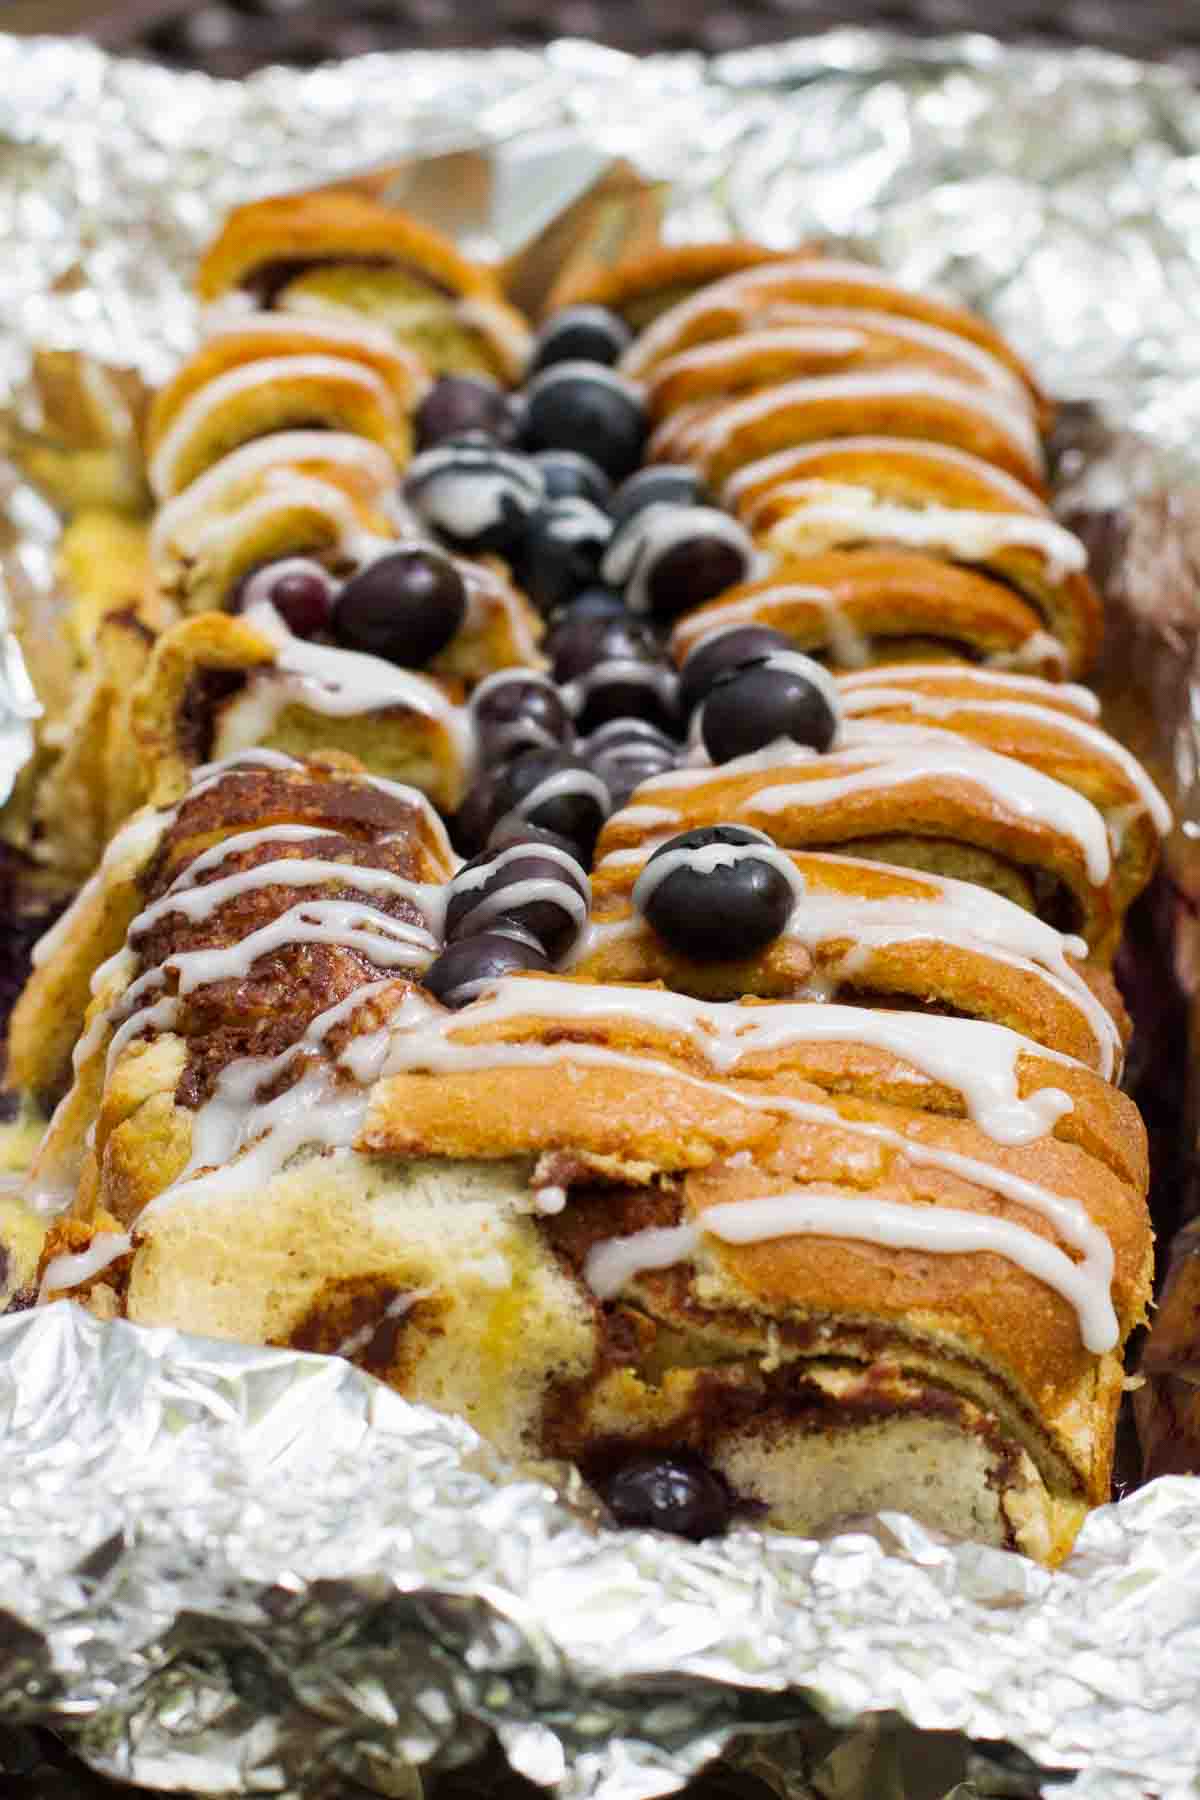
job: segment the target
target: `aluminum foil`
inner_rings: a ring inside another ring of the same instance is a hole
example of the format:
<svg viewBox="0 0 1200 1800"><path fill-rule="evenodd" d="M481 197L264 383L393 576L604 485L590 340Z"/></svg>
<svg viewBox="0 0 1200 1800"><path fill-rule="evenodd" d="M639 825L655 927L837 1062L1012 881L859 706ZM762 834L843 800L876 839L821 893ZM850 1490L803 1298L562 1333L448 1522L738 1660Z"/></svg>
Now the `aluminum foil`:
<svg viewBox="0 0 1200 1800"><path fill-rule="evenodd" d="M494 1730L516 1769L571 1796L632 1800L670 1791L736 1737L738 1760L791 1800L1024 1792L1074 1771L1077 1800L1196 1795L1200 1764L1200 1482L1168 1477L1091 1516L1068 1566L1053 1575L999 1551L943 1543L897 1515L818 1544L748 1530L703 1546L605 1530L562 1472L508 1471L462 1424L409 1405L341 1362L103 1324L65 1305L0 1321L0 1718L67 1728L93 1766L124 1779L213 1793L420 1792L419 1768L463 1760ZM1200 112L1183 78L1099 55L1003 51L983 38L916 46L881 34L847 32L710 63L684 56L640 62L574 42L535 52L381 57L301 75L271 71L239 87L114 61L82 43L0 41L0 417L19 467L64 468L45 389L28 381L33 352L86 356L120 382L159 379L191 340L188 266L232 203L380 167L392 191L456 231L473 252L511 259L623 158L659 187L665 234L680 239L745 232L782 246L815 232L851 240L915 281L944 284L989 309L1058 396L1084 404L1073 501L1095 516L1118 511L1141 550L1177 539L1176 663L1194 655L1195 448L1200 432ZM54 595L54 515L19 481L11 488L0 578L25 613ZM0 644L0 789L22 766L34 704L11 638ZM1173 727L1163 751L1188 811L1196 738ZM1136 568L1126 590L1157 649L1166 641ZM122 466L118 429L95 449L101 473ZM930 1775L948 1741L960 1745L961 1775Z"/></svg>

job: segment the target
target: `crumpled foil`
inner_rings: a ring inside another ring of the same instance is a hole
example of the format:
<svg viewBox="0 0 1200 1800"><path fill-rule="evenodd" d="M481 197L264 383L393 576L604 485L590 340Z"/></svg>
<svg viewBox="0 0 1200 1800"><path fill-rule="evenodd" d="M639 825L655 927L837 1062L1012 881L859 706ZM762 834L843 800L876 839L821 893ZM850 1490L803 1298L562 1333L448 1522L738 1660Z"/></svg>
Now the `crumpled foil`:
<svg viewBox="0 0 1200 1800"><path fill-rule="evenodd" d="M1020 1792L1072 1776L1077 1800L1196 1796L1200 1765L1200 1481L1167 1477L1092 1515L1068 1564L1053 1575L1011 1554L942 1541L892 1514L819 1543L742 1529L703 1546L605 1529L571 1482L504 1468L464 1424L412 1406L338 1360L226 1345L97 1321L65 1305L0 1320L0 1721L52 1723L108 1775L209 1793L421 1793L419 1768L463 1761L494 1731L515 1769L578 1800L640 1800L673 1790L736 1737L738 1760L788 1800L916 1795L875 1747L901 1725L973 1746L951 1800ZM32 351L78 353L155 382L189 345L195 320L185 281L194 255L233 203L386 165L401 196L426 205L475 253L510 258L619 157L661 185L668 238L748 234L782 246L814 233L846 239L914 281L947 285L989 310L1059 397L1083 404L1073 503L1159 545L1177 536L1179 661L1194 654L1195 447L1200 441L1200 105L1182 77L1097 54L1007 51L980 37L918 46L882 33L845 32L706 64L689 56L637 61L573 41L535 52L379 57L304 74L270 71L241 86L119 62L79 42L0 40L0 415L14 453L34 442L54 461L27 379ZM55 524L44 503L18 482L9 491L0 576L11 604L53 593ZM0 793L25 761L35 704L12 638L0 640ZM1188 814L1197 758L1195 726L1158 748ZM457 155L484 150L487 182L456 181Z"/></svg>

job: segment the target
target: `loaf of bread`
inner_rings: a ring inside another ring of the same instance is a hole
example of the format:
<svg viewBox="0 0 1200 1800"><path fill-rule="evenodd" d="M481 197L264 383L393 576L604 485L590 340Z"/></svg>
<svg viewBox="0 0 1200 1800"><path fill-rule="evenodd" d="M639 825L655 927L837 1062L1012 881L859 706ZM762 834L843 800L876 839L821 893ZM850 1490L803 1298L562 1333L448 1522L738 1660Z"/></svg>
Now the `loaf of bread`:
<svg viewBox="0 0 1200 1800"><path fill-rule="evenodd" d="M69 1295L104 1316L346 1356L413 1398L459 1413L513 1457L574 1461L621 1519L703 1535L739 1518L806 1533L886 1507L1053 1564L1108 1487L1128 1336L1144 1320L1152 1274L1145 1130L1119 1085L1129 1024L1111 970L1126 911L1150 878L1168 809L1075 683L1096 653L1102 617L1082 546L1050 513L1043 437L1053 410L1023 363L983 320L818 248L785 257L747 244L654 252L576 286L536 335L506 306L494 273L361 194L329 192L242 208L201 264L205 337L149 412L151 611L106 617L91 651L86 747L61 763L53 816L97 869L41 949L9 1032L9 1083L45 1120L26 1188L49 1227L34 1285L42 1304Z"/></svg>

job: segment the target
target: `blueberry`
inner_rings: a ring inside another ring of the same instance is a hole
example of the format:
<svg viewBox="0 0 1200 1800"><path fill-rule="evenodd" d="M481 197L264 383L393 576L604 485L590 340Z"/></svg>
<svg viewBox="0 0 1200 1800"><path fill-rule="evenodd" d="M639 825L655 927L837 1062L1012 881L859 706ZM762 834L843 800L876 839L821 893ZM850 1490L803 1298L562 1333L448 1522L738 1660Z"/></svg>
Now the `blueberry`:
<svg viewBox="0 0 1200 1800"><path fill-rule="evenodd" d="M461 854L468 857L473 856L484 847L499 816L496 788L502 769L501 765L479 776L466 794L458 811L450 822L450 835L455 848Z"/></svg>
<svg viewBox="0 0 1200 1800"><path fill-rule="evenodd" d="M321 565L307 558L293 557L263 566L242 579L234 590L229 603L229 611L240 612L263 602L272 605L289 630L298 638L313 639L328 630L337 592L337 583Z"/></svg>
<svg viewBox="0 0 1200 1800"><path fill-rule="evenodd" d="M701 1458L685 1450L639 1454L597 1482L598 1491L618 1524L628 1527L660 1530L697 1541L726 1531L734 1511L734 1496L724 1478Z"/></svg>
<svg viewBox="0 0 1200 1800"><path fill-rule="evenodd" d="M606 513L589 500L575 495L546 502L530 519L514 565L516 576L525 593L545 615L564 604L595 579L611 535L611 523Z"/></svg>
<svg viewBox="0 0 1200 1800"><path fill-rule="evenodd" d="M713 507L657 504L639 510L615 533L603 563L604 581L624 589L628 606L636 613L648 612L664 622L746 580L754 564L755 548L743 526L729 515Z"/></svg>
<svg viewBox="0 0 1200 1800"><path fill-rule="evenodd" d="M419 454L410 465L404 481L404 497L421 522L460 548L473 552L511 550L521 539L529 519L544 501L544 478L533 460L491 444L475 434L468 438L453 438Z"/></svg>
<svg viewBox="0 0 1200 1800"><path fill-rule="evenodd" d="M520 818L511 817L496 823L487 840L489 850L506 849L518 843L542 845L566 853L574 858L582 874L587 874L587 863L577 844L555 832L541 827L532 825Z"/></svg>
<svg viewBox="0 0 1200 1800"><path fill-rule="evenodd" d="M591 458L573 450L556 449L537 452L532 459L543 473L547 497L551 499L578 496L589 500L598 506L606 506L612 492L611 484L604 472Z"/></svg>
<svg viewBox="0 0 1200 1800"><path fill-rule="evenodd" d="M534 342L531 367L533 372L568 361L580 361L605 365L614 365L632 340L632 331L621 318L603 308L593 305L579 305L562 309L543 325Z"/></svg>
<svg viewBox="0 0 1200 1800"><path fill-rule="evenodd" d="M508 395L492 382L469 376L444 376L434 382L414 414L414 441L419 452L465 432L478 432L502 446L510 446L516 441L518 421Z"/></svg>
<svg viewBox="0 0 1200 1800"><path fill-rule="evenodd" d="M545 648L552 660L554 678L560 682L570 682L600 662L614 658L638 658L653 662L659 654L656 638L647 624L632 618L622 604L611 607L600 602L605 590L591 590L561 614L548 635Z"/></svg>
<svg viewBox="0 0 1200 1800"><path fill-rule="evenodd" d="M595 730L579 747L580 754L586 758L608 787L615 809L624 805L641 781L673 770L679 759L679 746L646 720L621 716Z"/></svg>
<svg viewBox="0 0 1200 1800"><path fill-rule="evenodd" d="M838 732L840 713L836 686L826 670L808 658L788 650L731 669L717 678L699 714L701 740L713 763L722 763L758 750L781 738L820 752L830 749Z"/></svg>
<svg viewBox="0 0 1200 1800"><path fill-rule="evenodd" d="M610 511L615 524L621 525L647 506L659 504L691 506L704 504L706 496L700 477L690 465L660 464L640 469L626 479L611 498Z"/></svg>
<svg viewBox="0 0 1200 1800"><path fill-rule="evenodd" d="M655 850L640 874L633 890L633 905L671 946L695 960L728 960L754 954L783 931L796 903L800 880L787 861L762 833L742 827L726 825L693 829L668 840Z"/></svg>
<svg viewBox="0 0 1200 1800"><path fill-rule="evenodd" d="M782 633L768 627L750 624L727 627L702 640L687 657L680 672L680 705L685 717L706 697L715 681L724 674L746 662L764 657L776 651L789 651L792 647L791 640Z"/></svg>
<svg viewBox="0 0 1200 1800"><path fill-rule="evenodd" d="M598 834L611 808L610 796L601 779L581 759L563 752L532 750L520 755L501 772L496 781L496 820L513 814L531 824L556 833L578 847L588 863Z"/></svg>
<svg viewBox="0 0 1200 1800"><path fill-rule="evenodd" d="M527 388L526 444L532 449L575 449L591 457L613 481L620 480L637 466L645 442L647 423L640 391L633 383L598 365L576 361L557 364L535 376Z"/></svg>
<svg viewBox="0 0 1200 1800"><path fill-rule="evenodd" d="M677 677L660 653L650 630L626 614L592 614L567 622L553 634L554 675L564 686L564 700L575 717L577 728L585 732L618 717L639 717L669 730L677 721Z"/></svg>
<svg viewBox="0 0 1200 1800"><path fill-rule="evenodd" d="M467 597L463 580L452 561L437 550L414 546L394 551L365 566L345 584L333 610L332 633L343 646L380 657L404 667L421 668L453 639L467 614Z"/></svg>
<svg viewBox="0 0 1200 1800"><path fill-rule="evenodd" d="M495 919L503 915L529 933L551 959L558 961L579 937L588 919L591 886L573 847L557 852L535 828L524 832L508 831L504 845L492 845L461 868L451 881L445 921L447 943L494 930Z"/></svg>
<svg viewBox="0 0 1200 1800"><path fill-rule="evenodd" d="M622 597L605 588L593 586L587 588L554 614L550 629L542 647L553 662L557 658L559 645L568 646L580 630L582 620L600 617L629 617Z"/></svg>
<svg viewBox="0 0 1200 1800"><path fill-rule="evenodd" d="M455 1009L469 1005L490 984L506 976L523 971L546 971L550 964L539 944L514 921L497 918L490 931L462 939L448 946L426 971L423 985L446 1006Z"/></svg>
<svg viewBox="0 0 1200 1800"><path fill-rule="evenodd" d="M482 760L491 766L531 748L554 748L568 743L573 735L571 718L556 686L547 676L527 669L503 669L484 679L471 695L470 708L477 730Z"/></svg>

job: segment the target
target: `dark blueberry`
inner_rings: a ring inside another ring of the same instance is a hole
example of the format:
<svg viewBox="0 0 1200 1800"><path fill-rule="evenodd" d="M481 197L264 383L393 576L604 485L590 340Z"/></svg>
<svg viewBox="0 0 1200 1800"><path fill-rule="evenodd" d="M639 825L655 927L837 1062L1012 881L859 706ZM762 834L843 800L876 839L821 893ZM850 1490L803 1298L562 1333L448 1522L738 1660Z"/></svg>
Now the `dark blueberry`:
<svg viewBox="0 0 1200 1800"><path fill-rule="evenodd" d="M721 763L759 750L781 738L820 752L828 750L837 735L839 720L836 685L826 671L808 658L788 650L734 668L717 679L699 713L701 739L713 763Z"/></svg>
<svg viewBox="0 0 1200 1800"><path fill-rule="evenodd" d="M605 784L581 759L563 752L532 750L518 757L502 771L496 782L496 819L504 819L510 814L571 841L589 862L595 841L612 805Z"/></svg>
<svg viewBox="0 0 1200 1800"><path fill-rule="evenodd" d="M597 1482L598 1490L618 1524L631 1528L656 1529L694 1540L720 1535L728 1528L734 1509L734 1495L722 1475L693 1453L685 1451L643 1453Z"/></svg>
<svg viewBox="0 0 1200 1800"><path fill-rule="evenodd" d="M591 458L573 450L556 449L536 452L533 459L542 472L548 499L578 496L587 499L599 506L607 506L612 490L611 484L604 472Z"/></svg>
<svg viewBox="0 0 1200 1800"><path fill-rule="evenodd" d="M525 669L504 669L486 678L474 691L469 705L478 731L481 759L489 767L531 748L557 747L567 744L573 736L572 721L556 685L547 676Z"/></svg>
<svg viewBox="0 0 1200 1800"><path fill-rule="evenodd" d="M564 697L579 730L585 732L618 717L640 717L669 730L677 721L677 676L662 656L650 629L626 614L599 614L564 620L552 635L553 674L564 686Z"/></svg>
<svg viewBox="0 0 1200 1800"><path fill-rule="evenodd" d="M533 460L489 443L478 435L448 440L416 457L406 472L403 493L408 504L424 526L435 530L457 547L474 552L510 550L521 541L527 522L544 500L544 479Z"/></svg>
<svg viewBox="0 0 1200 1800"><path fill-rule="evenodd" d="M380 657L404 667L421 668L453 639L466 616L467 598L463 580L451 560L436 550L413 546L393 551L364 567L345 584L335 606L332 623L334 635L343 646Z"/></svg>
<svg viewBox="0 0 1200 1800"><path fill-rule="evenodd" d="M677 765L681 747L644 719L622 717L611 721L594 732L579 746L579 750L604 781L610 792L614 809L623 806L638 785L648 778L668 772Z"/></svg>
<svg viewBox="0 0 1200 1800"><path fill-rule="evenodd" d="M739 959L755 953L783 931L796 903L798 877L789 877L779 853L761 832L738 826L714 826L687 831L668 840L654 851L634 886L633 903L660 936L682 953L699 961ZM671 858L664 873L664 859Z"/></svg>
<svg viewBox="0 0 1200 1800"><path fill-rule="evenodd" d="M499 821L487 839L489 850L506 849L518 843L548 846L574 857L582 873L587 873L587 862L582 856L577 844L555 832L533 825L522 819L512 817Z"/></svg>
<svg viewBox="0 0 1200 1800"><path fill-rule="evenodd" d="M626 479L613 495L609 508L615 524L620 525L648 506L659 504L693 506L705 503L706 494L699 475L689 464L659 464L640 469Z"/></svg>
<svg viewBox="0 0 1200 1800"><path fill-rule="evenodd" d="M414 414L414 439L416 450L423 451L466 432L479 432L501 446L513 445L517 435L517 419L508 395L493 383L475 377L450 375L436 380Z"/></svg>
<svg viewBox="0 0 1200 1800"><path fill-rule="evenodd" d="M647 427L644 406L638 388L612 371L591 363L563 362L536 375L527 388L528 407L524 439L530 449L576 449L593 459L613 481L621 480L637 466L645 442Z"/></svg>
<svg viewBox="0 0 1200 1800"><path fill-rule="evenodd" d="M622 596L600 587L588 587L554 615L549 631L541 647L554 663L558 659L560 647L569 652L569 647L580 632L582 621L601 617L606 618L629 617ZM581 627L584 637L592 627Z"/></svg>
<svg viewBox="0 0 1200 1800"><path fill-rule="evenodd" d="M743 527L731 516L713 507L664 505L639 510L615 533L603 564L604 581L624 589L628 606L636 613L650 613L665 623L746 580L754 564L754 545Z"/></svg>
<svg viewBox="0 0 1200 1800"><path fill-rule="evenodd" d="M764 657L776 651L789 651L793 644L783 633L767 627L750 624L728 627L701 641L686 659L680 672L680 705L685 717L690 717L693 710L707 695L718 678L744 663Z"/></svg>
<svg viewBox="0 0 1200 1800"><path fill-rule="evenodd" d="M609 606L605 590L591 590L559 615L547 637L544 648L551 658L554 678L560 682L571 682L599 662L618 657L637 658L653 662L659 654L657 641L651 629L641 621L632 618L622 604Z"/></svg>
<svg viewBox="0 0 1200 1800"><path fill-rule="evenodd" d="M549 319L538 332L533 348L531 371L536 372L553 365L574 361L614 365L632 340L632 331L621 318L601 307L593 305L579 305L562 309Z"/></svg>
<svg viewBox="0 0 1200 1800"><path fill-rule="evenodd" d="M263 602L271 604L294 636L307 639L315 638L328 630L337 590L337 583L321 565L307 558L295 557L264 566L245 577L237 584L229 603L230 611L240 612Z"/></svg>
<svg viewBox="0 0 1200 1800"><path fill-rule="evenodd" d="M530 519L513 568L523 591L545 615L561 606L595 580L611 535L611 523L607 514L588 499L572 496L546 502Z"/></svg>
<svg viewBox="0 0 1200 1800"><path fill-rule="evenodd" d="M552 960L559 960L577 939L587 922L591 886L573 847L556 854L548 849L546 839L533 828L524 837L512 830L504 846L492 845L461 868L451 882L445 920L446 942L494 931L497 917L512 920L530 934Z"/></svg>
<svg viewBox="0 0 1200 1800"><path fill-rule="evenodd" d="M492 930L451 943L429 967L424 976L424 984L445 1006L456 1009L471 1004L485 987L506 976L522 971L546 971L550 964L540 945L513 921L496 919Z"/></svg>
<svg viewBox="0 0 1200 1800"><path fill-rule="evenodd" d="M462 856L473 856L483 848L498 817L496 786L502 769L498 767L481 775L467 792L458 811L450 822L450 835L455 848Z"/></svg>

